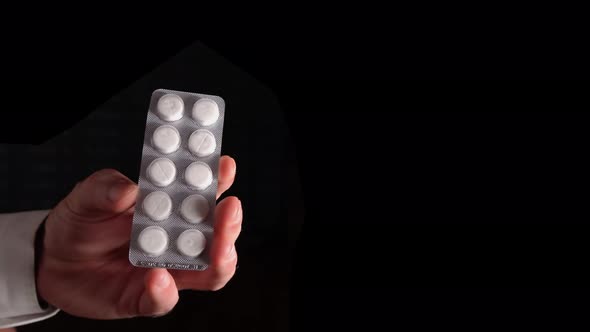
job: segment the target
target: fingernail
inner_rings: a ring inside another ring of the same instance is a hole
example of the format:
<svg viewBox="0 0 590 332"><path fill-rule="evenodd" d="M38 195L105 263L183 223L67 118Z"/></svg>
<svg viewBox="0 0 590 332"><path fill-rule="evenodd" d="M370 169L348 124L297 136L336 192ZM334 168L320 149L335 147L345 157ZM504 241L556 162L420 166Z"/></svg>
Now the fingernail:
<svg viewBox="0 0 590 332"><path fill-rule="evenodd" d="M170 277L166 274L162 273L160 277L159 276L155 283L158 288L162 288L163 289L168 287L170 283Z"/></svg>
<svg viewBox="0 0 590 332"><path fill-rule="evenodd" d="M240 214L242 211L242 205L240 200L238 198L238 205L235 210L234 219L238 219L240 215Z"/></svg>
<svg viewBox="0 0 590 332"><path fill-rule="evenodd" d="M227 257L228 259L232 259L235 254L235 245L233 244L229 246L229 250L227 252Z"/></svg>
<svg viewBox="0 0 590 332"><path fill-rule="evenodd" d="M126 181L119 181L114 184L113 184L109 190L108 195L108 199L113 202L117 202L121 199L123 195L127 193L129 189L129 183Z"/></svg>
<svg viewBox="0 0 590 332"><path fill-rule="evenodd" d="M232 167L232 171L235 175L236 174L237 168L237 163L236 163L234 158L230 157L234 162Z"/></svg>

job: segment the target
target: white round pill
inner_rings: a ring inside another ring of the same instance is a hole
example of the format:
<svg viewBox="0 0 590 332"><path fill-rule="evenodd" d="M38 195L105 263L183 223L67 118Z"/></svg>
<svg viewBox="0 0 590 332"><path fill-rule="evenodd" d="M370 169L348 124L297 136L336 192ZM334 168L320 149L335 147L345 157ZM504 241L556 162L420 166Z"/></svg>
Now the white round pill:
<svg viewBox="0 0 590 332"><path fill-rule="evenodd" d="M141 250L147 254L151 256L159 256L167 249L169 240L166 231L160 227L155 226L151 226L146 228L139 234L138 239L138 244Z"/></svg>
<svg viewBox="0 0 590 332"><path fill-rule="evenodd" d="M195 194L189 196L185 198L181 204L180 210L181 214L187 222L194 223L200 223L205 220L209 212L209 203L206 198L199 194Z"/></svg>
<svg viewBox="0 0 590 332"><path fill-rule="evenodd" d="M177 240L177 247L180 253L186 256L193 257L197 257L202 253L206 246L206 239L203 233L197 230L191 229L187 230L180 234Z"/></svg>
<svg viewBox="0 0 590 332"><path fill-rule="evenodd" d="M173 162L166 158L158 158L151 162L147 169L147 175L151 182L155 185L161 187L167 186L173 182L176 178L176 168Z"/></svg>
<svg viewBox="0 0 590 332"><path fill-rule="evenodd" d="M184 103L181 97L175 94L165 94L158 100L157 107L157 113L160 118L161 119L169 122L176 121L182 118L184 110Z"/></svg>
<svg viewBox="0 0 590 332"><path fill-rule="evenodd" d="M210 186L213 180L213 176L210 167L206 164L202 162L193 162L186 168L185 173L185 180L187 184L199 190L203 190Z"/></svg>
<svg viewBox="0 0 590 332"><path fill-rule="evenodd" d="M170 216L172 208L172 202L170 196L164 192L160 191L152 192L145 197L142 206L143 210L147 216L151 219L155 221L161 221L166 219Z"/></svg>
<svg viewBox="0 0 590 332"><path fill-rule="evenodd" d="M216 147L216 141L214 136L209 130L200 129L193 132L189 138L188 143L188 148L195 156L200 157L205 157L211 155L215 151Z"/></svg>
<svg viewBox="0 0 590 332"><path fill-rule="evenodd" d="M155 149L164 154L169 154L173 152L177 151L180 145L180 135L178 131L175 127L168 125L164 125L157 128L154 132L152 136L152 144Z"/></svg>
<svg viewBox="0 0 590 332"><path fill-rule="evenodd" d="M216 102L210 99L206 98L202 98L195 102L192 109L192 116L195 121L199 124L203 126L209 126L213 124L218 120L219 116L219 108Z"/></svg>

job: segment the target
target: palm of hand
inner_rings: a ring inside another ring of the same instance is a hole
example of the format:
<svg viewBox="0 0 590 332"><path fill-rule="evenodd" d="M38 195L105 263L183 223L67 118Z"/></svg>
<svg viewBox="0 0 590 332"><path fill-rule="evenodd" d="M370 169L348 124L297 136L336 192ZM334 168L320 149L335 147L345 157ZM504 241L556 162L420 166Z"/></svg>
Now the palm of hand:
<svg viewBox="0 0 590 332"><path fill-rule="evenodd" d="M46 223L43 250L37 273L37 289L40 296L49 303L73 315L91 318L104 319L160 315L170 311L177 302L179 289L214 290L222 288L234 274L237 260L234 243L241 229L241 204L235 196L224 199L217 207L213 242L211 250L212 258L211 267L204 272L138 268L131 265L128 259L129 237L137 189L135 185L116 171L106 170L97 172L81 183L51 211ZM225 157L221 159L218 196L231 186L235 173L235 163L232 158Z"/></svg>

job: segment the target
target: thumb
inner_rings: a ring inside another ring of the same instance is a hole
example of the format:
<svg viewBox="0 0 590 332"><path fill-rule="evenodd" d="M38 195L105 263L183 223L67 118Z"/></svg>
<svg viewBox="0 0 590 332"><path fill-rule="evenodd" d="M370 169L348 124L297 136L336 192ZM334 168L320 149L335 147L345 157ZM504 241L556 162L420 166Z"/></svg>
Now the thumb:
<svg viewBox="0 0 590 332"><path fill-rule="evenodd" d="M121 213L131 208L135 203L137 192L137 185L132 181L118 171L111 169L104 169L94 173L84 180L76 185L72 191L63 201L70 213L87 222L98 221L110 217L115 214Z"/></svg>

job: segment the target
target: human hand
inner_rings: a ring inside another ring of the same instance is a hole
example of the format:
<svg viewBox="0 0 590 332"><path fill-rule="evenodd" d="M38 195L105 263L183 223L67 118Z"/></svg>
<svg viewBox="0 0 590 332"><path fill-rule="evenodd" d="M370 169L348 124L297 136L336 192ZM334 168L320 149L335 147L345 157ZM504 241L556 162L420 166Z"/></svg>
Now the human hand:
<svg viewBox="0 0 590 332"><path fill-rule="evenodd" d="M174 308L179 298L178 291L183 289L202 290L219 290L233 277L237 262L237 255L234 244L241 230L242 216L241 202L235 197L226 197L216 207L210 266L206 271L190 271L140 268L129 264L128 255L133 213L138 190L137 185L116 170L106 169L95 173L76 185L72 192L49 213L45 226L45 231L40 256L37 273L37 293L48 303L72 315L96 319L113 319L140 316L156 316L165 314ZM219 180L217 198L232 185L236 171L235 161L231 157L223 156L220 161Z"/></svg>

